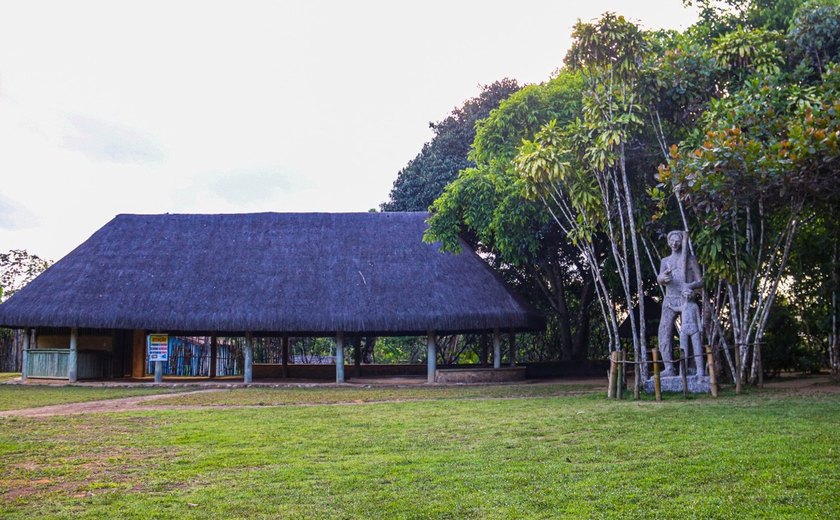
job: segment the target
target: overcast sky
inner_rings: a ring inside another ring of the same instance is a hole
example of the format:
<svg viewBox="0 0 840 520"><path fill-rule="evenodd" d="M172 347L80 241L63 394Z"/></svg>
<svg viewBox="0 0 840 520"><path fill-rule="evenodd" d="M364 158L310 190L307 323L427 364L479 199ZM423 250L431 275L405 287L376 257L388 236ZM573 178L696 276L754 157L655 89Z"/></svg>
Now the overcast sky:
<svg viewBox="0 0 840 520"><path fill-rule="evenodd" d="M432 136L427 122L441 120L456 106L480 93L480 86L508 76L524 83L544 82L559 65L570 43L571 28L577 19L590 20L609 10L623 14L649 28L684 28L696 18L679 0L562 2L558 1L324 1L222 2L88 1L0 1L0 250L23 249L53 260L60 259L118 213L215 213L277 211L366 211L386 200L397 173Z"/></svg>

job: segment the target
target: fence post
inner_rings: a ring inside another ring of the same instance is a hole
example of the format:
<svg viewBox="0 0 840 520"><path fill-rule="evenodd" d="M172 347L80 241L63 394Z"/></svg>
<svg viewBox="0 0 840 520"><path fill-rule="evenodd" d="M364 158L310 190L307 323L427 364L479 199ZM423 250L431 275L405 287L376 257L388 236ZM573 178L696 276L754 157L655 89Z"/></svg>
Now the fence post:
<svg viewBox="0 0 840 520"><path fill-rule="evenodd" d="M624 383L624 365L623 363L625 359L624 352L622 351L618 351L617 360L618 377L616 378L617 382L616 396L620 401L623 397Z"/></svg>
<svg viewBox="0 0 840 520"><path fill-rule="evenodd" d="M640 397L641 382L640 379L640 359L634 359L634 399L639 401Z"/></svg>
<svg viewBox="0 0 840 520"><path fill-rule="evenodd" d="M612 351L614 352L610 352L610 368L608 374L608 388L607 397L611 399L615 397L615 392L617 372L616 367L616 357L617 351Z"/></svg>
<svg viewBox="0 0 840 520"><path fill-rule="evenodd" d="M658 348L652 350L653 358L654 385L655 401L662 401L661 388L661 381L659 367L659 352Z"/></svg>
<svg viewBox="0 0 840 520"><path fill-rule="evenodd" d="M707 361L710 384L711 393L713 397L718 397L718 393L717 376L715 368L713 352L712 346L706 346Z"/></svg>

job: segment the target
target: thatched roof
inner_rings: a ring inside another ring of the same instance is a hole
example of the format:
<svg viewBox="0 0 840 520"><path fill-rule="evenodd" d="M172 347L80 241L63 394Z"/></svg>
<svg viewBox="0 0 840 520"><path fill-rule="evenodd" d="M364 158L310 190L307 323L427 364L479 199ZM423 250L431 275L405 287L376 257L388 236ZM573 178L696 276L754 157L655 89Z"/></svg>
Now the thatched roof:
<svg viewBox="0 0 840 520"><path fill-rule="evenodd" d="M523 330L541 327L541 317L506 288L492 270L464 244L463 254L441 254L438 246L422 243L427 213L293 214L263 213L215 215L174 214L158 215L120 215L0 306L0 325L14 327L64 327L155 330L163 331L325 334L340 331L348 333L419 334L426 331L463 332L497 328Z"/></svg>

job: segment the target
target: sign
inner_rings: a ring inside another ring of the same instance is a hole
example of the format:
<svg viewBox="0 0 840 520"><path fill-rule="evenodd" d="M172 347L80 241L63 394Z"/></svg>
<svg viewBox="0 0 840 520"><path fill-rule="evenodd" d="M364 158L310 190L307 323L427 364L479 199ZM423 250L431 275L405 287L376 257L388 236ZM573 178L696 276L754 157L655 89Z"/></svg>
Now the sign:
<svg viewBox="0 0 840 520"><path fill-rule="evenodd" d="M153 362L159 361L168 362L168 340L169 338L167 334L152 334L147 336L147 341L148 361Z"/></svg>

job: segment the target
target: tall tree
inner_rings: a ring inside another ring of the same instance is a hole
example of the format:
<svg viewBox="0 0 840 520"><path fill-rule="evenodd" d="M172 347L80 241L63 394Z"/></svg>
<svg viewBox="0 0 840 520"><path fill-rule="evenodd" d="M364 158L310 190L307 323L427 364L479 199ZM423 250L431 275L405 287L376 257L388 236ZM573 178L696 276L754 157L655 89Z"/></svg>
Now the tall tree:
<svg viewBox="0 0 840 520"><path fill-rule="evenodd" d="M702 131L673 149L668 167L661 170L663 182L676 182L679 197L690 207L701 228L696 234L699 253L719 279L726 292L725 314L735 344L739 346L745 374L752 382L761 377L760 358L753 346L761 344L775 298L786 275L796 234L802 225L825 219L838 202L837 178L840 105L837 101L840 73L831 62L837 58L830 36L822 40L801 37L809 31L827 35L822 29L813 29L815 9L820 12L820 24L829 27L840 22L840 9L827 9L811 3L801 8L788 33L788 62L783 61L780 40L771 45L761 30L748 31L740 28L719 38L714 48L737 82L732 84L724 97L711 103L703 118Z"/></svg>
<svg viewBox="0 0 840 520"><path fill-rule="evenodd" d="M4 300L10 297L40 274L53 263L25 250L16 250L12 249L4 253L0 253L0 299Z"/></svg>
<svg viewBox="0 0 840 520"><path fill-rule="evenodd" d="M440 241L447 250L459 250L459 238L465 236L506 279L550 316L546 345L530 345L538 351L534 357L554 359L585 359L589 348L590 311L594 290L583 259L550 222L549 218L539 204L527 199L515 171L513 159L523 138L531 139L542 125L553 119L568 122L580 114L582 77L573 73L562 73L544 84L527 86L504 101L485 119L477 122L477 132L471 156L477 166L463 170L434 204L427 240Z"/></svg>

